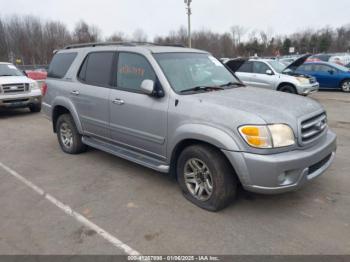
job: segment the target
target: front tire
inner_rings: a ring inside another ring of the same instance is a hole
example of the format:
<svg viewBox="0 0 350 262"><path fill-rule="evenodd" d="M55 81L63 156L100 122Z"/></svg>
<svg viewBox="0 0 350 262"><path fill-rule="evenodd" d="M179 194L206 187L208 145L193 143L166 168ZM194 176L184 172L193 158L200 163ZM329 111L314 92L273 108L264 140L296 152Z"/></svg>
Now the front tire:
<svg viewBox="0 0 350 262"><path fill-rule="evenodd" d="M342 91L345 92L350 92L350 79L345 79L347 80L342 81L341 86Z"/></svg>
<svg viewBox="0 0 350 262"><path fill-rule="evenodd" d="M233 169L225 157L216 149L210 146L204 145L194 145L187 148L180 154L177 165L177 175L178 181L184 195L189 201L202 208L211 211L218 211L228 206L232 201L236 195L238 181Z"/></svg>
<svg viewBox="0 0 350 262"><path fill-rule="evenodd" d="M281 86L279 89L279 91L293 94L297 94L297 92L294 86L286 84L286 85Z"/></svg>
<svg viewBox="0 0 350 262"><path fill-rule="evenodd" d="M62 150L66 153L71 154L78 154L83 152L86 150L86 146L82 142L82 137L79 133L72 117L70 114L62 114L58 119L56 125L57 134L58 140Z"/></svg>

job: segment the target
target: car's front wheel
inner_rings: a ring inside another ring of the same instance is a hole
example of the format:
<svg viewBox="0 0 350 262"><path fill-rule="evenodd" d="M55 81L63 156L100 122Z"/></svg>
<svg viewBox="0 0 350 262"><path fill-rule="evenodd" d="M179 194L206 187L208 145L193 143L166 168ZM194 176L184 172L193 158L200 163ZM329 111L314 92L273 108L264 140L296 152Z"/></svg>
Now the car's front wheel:
<svg viewBox="0 0 350 262"><path fill-rule="evenodd" d="M57 135L59 143L63 151L69 154L78 154L86 150L86 146L82 142L82 137L79 133L72 117L70 114L62 114L58 119L56 125Z"/></svg>
<svg viewBox="0 0 350 262"><path fill-rule="evenodd" d="M216 149L210 146L204 145L194 145L184 149L178 160L177 167L177 173L178 181L185 197L194 204L204 209L211 211L218 211L226 207L231 203L237 192L237 179L233 169L225 157Z"/></svg>
<svg viewBox="0 0 350 262"><path fill-rule="evenodd" d="M350 92L350 79L346 79L348 80L344 80L341 84L341 88L343 92Z"/></svg>
<svg viewBox="0 0 350 262"><path fill-rule="evenodd" d="M293 94L297 94L297 92L294 86L286 84L286 85L281 86L279 89L279 91Z"/></svg>

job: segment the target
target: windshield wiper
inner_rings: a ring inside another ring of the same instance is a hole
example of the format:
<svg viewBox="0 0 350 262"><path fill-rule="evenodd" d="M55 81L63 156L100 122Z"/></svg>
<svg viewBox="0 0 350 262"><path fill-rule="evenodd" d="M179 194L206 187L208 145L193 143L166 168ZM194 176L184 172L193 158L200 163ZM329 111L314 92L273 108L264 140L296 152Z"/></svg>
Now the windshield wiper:
<svg viewBox="0 0 350 262"><path fill-rule="evenodd" d="M227 87L232 86L241 87L246 86L242 83L238 82L229 82L227 83L219 86L222 87Z"/></svg>
<svg viewBox="0 0 350 262"><path fill-rule="evenodd" d="M14 75L5 74L4 75L0 75L0 77L7 76L12 76Z"/></svg>
<svg viewBox="0 0 350 262"><path fill-rule="evenodd" d="M181 93L192 92L204 91L219 90L223 90L224 88L220 86L197 86L192 88L186 89L181 91Z"/></svg>

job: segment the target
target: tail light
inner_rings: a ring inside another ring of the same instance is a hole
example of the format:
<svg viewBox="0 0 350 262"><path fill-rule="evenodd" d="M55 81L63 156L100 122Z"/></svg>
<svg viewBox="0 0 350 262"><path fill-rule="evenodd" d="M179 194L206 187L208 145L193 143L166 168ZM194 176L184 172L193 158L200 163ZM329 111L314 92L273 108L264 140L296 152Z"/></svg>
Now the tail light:
<svg viewBox="0 0 350 262"><path fill-rule="evenodd" d="M45 82L42 86L41 90L42 94L42 96L45 96L47 92L48 87L46 83Z"/></svg>

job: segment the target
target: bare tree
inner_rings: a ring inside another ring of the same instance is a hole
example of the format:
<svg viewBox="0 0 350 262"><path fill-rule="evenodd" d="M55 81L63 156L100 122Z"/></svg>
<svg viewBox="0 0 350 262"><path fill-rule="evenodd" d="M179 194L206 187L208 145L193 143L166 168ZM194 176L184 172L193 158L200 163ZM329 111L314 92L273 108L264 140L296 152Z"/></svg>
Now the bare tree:
<svg viewBox="0 0 350 262"><path fill-rule="evenodd" d="M133 34L132 39L133 41L140 42L147 42L148 38L147 34L141 29L136 29Z"/></svg>

